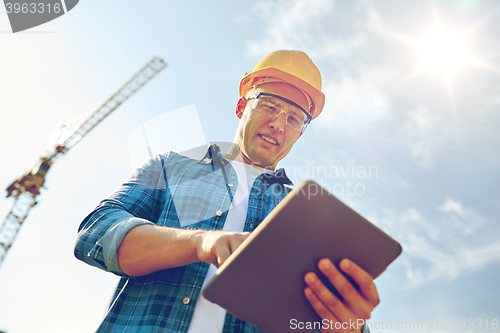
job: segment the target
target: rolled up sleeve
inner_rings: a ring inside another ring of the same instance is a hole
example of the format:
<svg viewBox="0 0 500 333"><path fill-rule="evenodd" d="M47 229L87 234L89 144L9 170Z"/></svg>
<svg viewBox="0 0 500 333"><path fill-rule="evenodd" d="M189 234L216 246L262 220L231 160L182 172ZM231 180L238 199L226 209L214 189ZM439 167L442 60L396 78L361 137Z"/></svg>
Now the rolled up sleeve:
<svg viewBox="0 0 500 333"><path fill-rule="evenodd" d="M155 224L158 217L153 213L158 211L158 207L161 203L161 197L165 190L165 181L161 160L158 158L150 160L135 170L127 181L116 191L106 199L101 202L83 221L80 225L74 251L77 258L91 265L116 274L120 276L127 276L121 269L118 263L117 251L126 234L132 229L140 225L149 224Z"/></svg>

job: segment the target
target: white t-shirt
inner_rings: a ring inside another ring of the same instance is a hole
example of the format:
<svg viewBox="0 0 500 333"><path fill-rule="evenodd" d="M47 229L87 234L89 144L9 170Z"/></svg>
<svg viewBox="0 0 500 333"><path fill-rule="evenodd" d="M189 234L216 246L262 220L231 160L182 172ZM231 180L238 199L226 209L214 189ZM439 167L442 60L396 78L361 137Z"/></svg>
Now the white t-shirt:
<svg viewBox="0 0 500 333"><path fill-rule="evenodd" d="M269 172L269 170L253 166L232 160L231 164L237 173L238 181L237 189L232 202L224 225L222 230L227 231L242 232L245 224L248 206L249 192L257 176L264 172ZM223 329L226 314L226 310L218 305L207 300L203 296L200 292L188 333L220 333ZM210 265L208 272L204 281L203 286L215 275L217 269L214 265Z"/></svg>

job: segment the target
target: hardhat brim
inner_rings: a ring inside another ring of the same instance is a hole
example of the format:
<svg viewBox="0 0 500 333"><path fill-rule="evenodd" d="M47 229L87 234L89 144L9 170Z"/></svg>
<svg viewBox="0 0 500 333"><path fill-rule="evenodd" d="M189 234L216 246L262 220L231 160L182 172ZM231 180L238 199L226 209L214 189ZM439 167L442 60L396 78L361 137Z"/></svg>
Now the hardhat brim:
<svg viewBox="0 0 500 333"><path fill-rule="evenodd" d="M323 111L325 100L325 96L322 92L303 80L293 75L275 68L263 68L244 75L240 82L239 91L240 96L244 96L248 90L252 87L254 79L261 77L278 78L302 91L309 97L312 102L312 106L309 110L313 120Z"/></svg>

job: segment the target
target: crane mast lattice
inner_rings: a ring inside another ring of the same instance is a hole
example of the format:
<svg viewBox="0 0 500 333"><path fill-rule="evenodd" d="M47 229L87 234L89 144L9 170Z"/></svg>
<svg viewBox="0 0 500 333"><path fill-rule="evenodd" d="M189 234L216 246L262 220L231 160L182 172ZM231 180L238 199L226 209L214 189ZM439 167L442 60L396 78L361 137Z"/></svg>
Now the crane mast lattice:
<svg viewBox="0 0 500 333"><path fill-rule="evenodd" d="M55 146L46 154L25 174L7 187L7 197L13 197L14 201L11 209L0 226L0 268L7 253L11 247L23 223L30 211L37 203L37 198L40 194L40 190L43 186L47 172L55 160L57 155L65 153L84 137L96 126L164 68L166 64L161 58L155 57L149 62L102 105L92 113L82 122L69 129L63 137L59 139Z"/></svg>

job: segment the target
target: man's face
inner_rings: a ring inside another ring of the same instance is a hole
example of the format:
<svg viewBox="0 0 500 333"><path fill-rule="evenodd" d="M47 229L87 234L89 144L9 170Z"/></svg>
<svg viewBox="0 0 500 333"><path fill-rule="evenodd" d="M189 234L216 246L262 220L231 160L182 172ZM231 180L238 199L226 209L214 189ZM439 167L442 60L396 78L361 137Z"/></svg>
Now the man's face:
<svg viewBox="0 0 500 333"><path fill-rule="evenodd" d="M264 167L275 169L279 161L287 155L300 135L300 132L292 129L286 125L286 116L283 112L276 119L271 119L252 109L252 105L253 99L245 102L241 98L235 111L240 120L235 139L235 143L239 146L244 155L254 164ZM277 82L262 84L251 93L256 96L259 92L269 93L283 97L296 103L307 110L308 106L307 99L301 91L294 87L285 83ZM297 111L298 108L283 101L280 101L280 109L286 111Z"/></svg>

